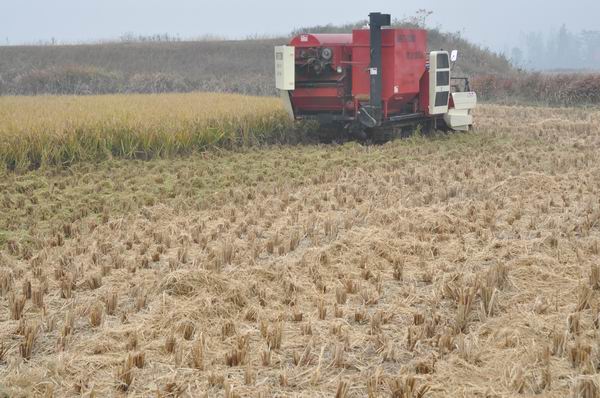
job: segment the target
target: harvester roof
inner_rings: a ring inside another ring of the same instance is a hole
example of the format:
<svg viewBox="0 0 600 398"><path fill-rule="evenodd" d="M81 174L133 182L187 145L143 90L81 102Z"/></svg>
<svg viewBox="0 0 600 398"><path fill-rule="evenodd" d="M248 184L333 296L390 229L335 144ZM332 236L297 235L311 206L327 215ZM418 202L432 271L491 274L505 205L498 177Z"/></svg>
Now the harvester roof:
<svg viewBox="0 0 600 398"><path fill-rule="evenodd" d="M332 45L352 45L352 34L302 34L295 37L291 40L290 45L297 47L314 47Z"/></svg>

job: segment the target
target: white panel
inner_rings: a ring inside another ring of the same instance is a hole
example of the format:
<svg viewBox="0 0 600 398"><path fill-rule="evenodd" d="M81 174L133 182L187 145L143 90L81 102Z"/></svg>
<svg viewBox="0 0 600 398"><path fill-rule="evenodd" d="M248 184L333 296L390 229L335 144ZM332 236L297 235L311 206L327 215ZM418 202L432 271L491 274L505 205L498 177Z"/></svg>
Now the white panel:
<svg viewBox="0 0 600 398"><path fill-rule="evenodd" d="M457 92L452 94L452 96L454 105L454 109L461 110L467 110L474 109L477 104L477 96L475 92Z"/></svg>
<svg viewBox="0 0 600 398"><path fill-rule="evenodd" d="M444 115L444 120L449 127L454 130L463 131L467 131L473 123L473 119L472 115L470 115L468 110L462 110L450 109L449 112Z"/></svg>
<svg viewBox="0 0 600 398"><path fill-rule="evenodd" d="M280 97L284 105L284 107L286 111L292 120L296 119L295 118L293 106L290 98L290 94L288 90L280 90L279 93L280 93Z"/></svg>
<svg viewBox="0 0 600 398"><path fill-rule="evenodd" d="M444 114L448 111L448 102L442 106L436 106L435 103L437 93L444 92L448 93L448 100L450 93L450 74L449 61L447 67L438 67L437 58L438 54L445 54L448 58L448 52L444 51L434 51L430 53L429 62L430 66L429 75L429 114L433 115ZM438 86L437 75L438 72L448 72L449 76L448 85Z"/></svg>
<svg viewBox="0 0 600 398"><path fill-rule="evenodd" d="M276 88L280 90L295 90L295 48L292 46L275 46L275 62L276 84Z"/></svg>

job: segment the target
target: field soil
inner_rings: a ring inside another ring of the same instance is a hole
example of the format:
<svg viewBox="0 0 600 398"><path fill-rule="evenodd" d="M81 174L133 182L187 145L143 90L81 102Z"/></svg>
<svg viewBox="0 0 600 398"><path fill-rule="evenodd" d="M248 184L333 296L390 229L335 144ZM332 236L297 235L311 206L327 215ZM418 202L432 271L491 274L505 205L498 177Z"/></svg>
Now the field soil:
<svg viewBox="0 0 600 398"><path fill-rule="evenodd" d="M23 174L3 172L0 183L0 396L146 396L445 397L598 396L600 281L600 109L483 106L477 110L476 132L408 138L378 146L344 145L278 147L209 153L172 160L118 160L77 164L67 169L45 168Z"/></svg>

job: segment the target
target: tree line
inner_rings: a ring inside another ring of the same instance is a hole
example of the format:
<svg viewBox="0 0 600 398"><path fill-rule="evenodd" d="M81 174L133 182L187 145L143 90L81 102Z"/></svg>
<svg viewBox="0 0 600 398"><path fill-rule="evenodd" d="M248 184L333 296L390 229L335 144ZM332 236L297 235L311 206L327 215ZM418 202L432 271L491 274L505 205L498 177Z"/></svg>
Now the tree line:
<svg viewBox="0 0 600 398"><path fill-rule="evenodd" d="M522 35L521 45L512 48L510 58L513 64L520 68L538 70L600 70L600 30L583 30L579 32L570 31L564 23L559 29L545 34L541 32L530 32Z"/></svg>

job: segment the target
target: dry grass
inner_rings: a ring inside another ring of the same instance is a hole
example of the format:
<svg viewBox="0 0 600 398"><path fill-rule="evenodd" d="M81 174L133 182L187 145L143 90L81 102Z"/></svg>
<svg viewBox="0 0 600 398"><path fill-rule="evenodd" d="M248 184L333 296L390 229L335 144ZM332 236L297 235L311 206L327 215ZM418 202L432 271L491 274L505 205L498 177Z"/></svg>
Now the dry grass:
<svg viewBox="0 0 600 398"><path fill-rule="evenodd" d="M57 94L93 94L134 92L149 93L185 91L231 92L256 95L275 95L274 80L273 46L288 43L289 37L267 39L228 41L207 40L193 41L137 42L92 44L84 45L0 46L0 95ZM506 58L467 42L456 33L443 33L436 29L429 29L429 49L449 48L458 49L462 57L457 66L457 74L471 76L483 73L506 74L513 70ZM344 26L321 26L298 28L301 32L324 33L333 31L351 33L352 29L364 26L365 20Z"/></svg>
<svg viewBox="0 0 600 398"><path fill-rule="evenodd" d="M530 104L540 104L556 106L595 105L600 104L600 73L563 73L559 74L529 73L522 72L517 74L499 75L482 74L474 77L471 82L473 88L477 93L479 98L488 101L522 102Z"/></svg>
<svg viewBox="0 0 600 398"><path fill-rule="evenodd" d="M82 395L187 396L204 391L210 396L271 396L408 397L497 396L598 397L598 335L600 304L598 277L600 230L600 111L488 106L478 109L479 132L439 137L417 137L372 148L355 145L257 149L181 160L113 161L91 166L83 164L64 170L40 170L20 175L5 172L0 202L6 238L0 253L0 376L7 395Z"/></svg>

